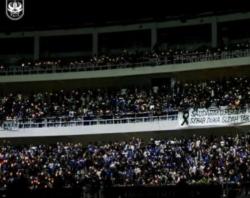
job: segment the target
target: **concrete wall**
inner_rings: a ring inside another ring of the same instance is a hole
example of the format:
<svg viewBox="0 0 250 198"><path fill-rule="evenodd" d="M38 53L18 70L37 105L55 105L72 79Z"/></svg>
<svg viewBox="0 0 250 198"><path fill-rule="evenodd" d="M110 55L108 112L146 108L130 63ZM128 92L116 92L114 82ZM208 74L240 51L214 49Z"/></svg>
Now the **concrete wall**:
<svg viewBox="0 0 250 198"><path fill-rule="evenodd" d="M0 138L12 138L35 137L55 137L74 136L97 135L120 134L140 133L154 132L163 132L167 133L172 131L195 130L199 130L201 131L209 129L223 128L226 129L230 127L238 130L236 131L240 131L240 128L246 127L249 129L244 131L249 131L250 123L246 122L241 124L230 124L203 126L194 126L196 127L188 126L181 126L181 125L178 119L176 120L156 120L148 122L129 123L111 124L84 125L84 126L50 127L36 128L19 128L11 130L7 130L3 129L0 130Z"/></svg>
<svg viewBox="0 0 250 198"><path fill-rule="evenodd" d="M39 137L60 136L64 136L85 135L89 135L108 134L121 133L144 132L157 131L170 130L174 130L178 129L178 121L156 121L154 122L137 123L115 124L95 125L87 126L83 126L61 127L55 127L33 128L29 128L19 129L11 131L4 130L0 131L0 138L21 137Z"/></svg>

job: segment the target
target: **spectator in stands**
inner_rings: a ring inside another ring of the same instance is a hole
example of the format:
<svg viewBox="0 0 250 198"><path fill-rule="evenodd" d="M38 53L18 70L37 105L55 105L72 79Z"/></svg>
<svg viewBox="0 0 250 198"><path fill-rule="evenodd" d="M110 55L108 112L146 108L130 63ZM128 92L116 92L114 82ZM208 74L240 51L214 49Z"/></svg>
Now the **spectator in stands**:
<svg viewBox="0 0 250 198"><path fill-rule="evenodd" d="M190 138L175 139L166 139L158 140L152 139L148 142L143 142L139 138L134 138L130 141L115 142L102 145L91 144L84 148L81 144L65 143L58 143L54 145L20 146L13 146L6 144L0 147L0 188L5 188L10 185L14 185L21 178L26 181L29 189L59 188L64 187L69 188L78 185L89 185L96 189L101 184L111 183L113 185L159 185L176 184L185 181L190 184L199 183L216 183L220 184L233 183L240 185L250 180L250 152L249 147L250 139L249 135L235 136L237 137L210 137L194 136Z"/></svg>
<svg viewBox="0 0 250 198"><path fill-rule="evenodd" d="M8 65L10 66L4 65L0 66L0 74L13 73L21 74L26 72L30 73L43 72L71 71L88 70L103 69L107 69L125 67L134 67L140 65L149 65L153 66L155 65L187 63L200 61L213 60L221 59L222 58L246 56L249 52L249 42L242 43L231 44L228 46L222 46L216 49L210 48L201 48L192 50L182 49L160 49L158 48L151 51L142 52L138 51L132 52L128 52L125 48L120 55L113 56L105 54L99 56L87 57L83 57L69 60L65 59L64 60L60 59L41 60L33 61L30 60L24 61L18 66Z"/></svg>
<svg viewBox="0 0 250 198"><path fill-rule="evenodd" d="M172 85L168 84L163 85L146 89L124 89L111 91L98 89L96 90L74 90L67 92L63 90L53 92L37 93L27 96L20 93L16 94L10 94L1 98L0 103L0 116L1 122L6 120L17 119L25 120L26 119L31 119L37 122L43 118L56 117L64 117L70 120L77 118L92 119L102 119L141 116L156 116L165 115L171 112L180 111L186 111L190 108L218 108L239 109L246 108L250 102L250 78L236 77L227 79L206 81L197 83L193 82L178 82Z"/></svg>

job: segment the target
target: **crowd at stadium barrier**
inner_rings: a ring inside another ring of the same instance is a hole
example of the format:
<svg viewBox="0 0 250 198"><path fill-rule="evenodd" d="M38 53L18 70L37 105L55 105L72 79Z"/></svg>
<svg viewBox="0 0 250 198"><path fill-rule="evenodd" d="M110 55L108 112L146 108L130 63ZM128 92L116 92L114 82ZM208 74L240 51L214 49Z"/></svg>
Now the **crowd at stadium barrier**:
<svg viewBox="0 0 250 198"><path fill-rule="evenodd" d="M189 184L236 184L240 186L250 181L250 134L243 135L214 137L194 136L187 138L175 139L164 139L158 140L154 139L144 142L140 139L134 138L129 141L112 142L104 144L100 143L92 144L85 146L79 143L57 143L53 145L43 145L15 146L5 143L0 148L0 188L6 188L16 182L21 182L31 189L58 188L70 188L78 185L82 186L86 185L95 186L113 186L117 185L130 186L137 186L150 185L157 186L170 184L174 185L180 182L185 182Z"/></svg>
<svg viewBox="0 0 250 198"><path fill-rule="evenodd" d="M9 73L13 74L14 73L18 74L29 73L52 72L82 71L121 68L126 67L149 66L172 64L185 63L223 59L240 57L244 56L248 56L250 52L250 45L247 41L243 43L231 44L231 45L218 48L208 48L204 47L197 49L193 50L181 49L165 49L158 47L150 51L140 51L130 52L124 48L123 52L119 55L111 55L103 54L99 56L71 59L72 60L62 59L52 59L33 61L25 61L19 64L15 65L0 65L0 75L5 75Z"/></svg>
<svg viewBox="0 0 250 198"><path fill-rule="evenodd" d="M144 88L104 89L84 90L78 89L70 91L58 90L58 91L34 93L26 95L21 93L11 93L5 96L0 96L0 117L1 123L7 120L21 120L30 119L37 120L52 117L65 117L69 119L82 118L85 120L122 118L133 117L146 117L167 115L173 112L188 110L190 108L211 108L209 107L224 109L246 109L250 103L250 78L246 77L233 77L217 80L210 80L199 82L186 82L174 81L162 85Z"/></svg>

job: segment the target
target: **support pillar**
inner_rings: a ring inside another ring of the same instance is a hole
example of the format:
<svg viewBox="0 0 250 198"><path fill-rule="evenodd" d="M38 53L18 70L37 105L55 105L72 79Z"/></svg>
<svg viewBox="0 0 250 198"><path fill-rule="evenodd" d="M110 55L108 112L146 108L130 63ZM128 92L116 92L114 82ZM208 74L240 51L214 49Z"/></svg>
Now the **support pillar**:
<svg viewBox="0 0 250 198"><path fill-rule="evenodd" d="M35 60L39 59L40 55L40 37L39 36L35 36L34 39L34 57L33 55L34 60Z"/></svg>
<svg viewBox="0 0 250 198"><path fill-rule="evenodd" d="M157 37L157 28L153 27L155 28L151 28L151 50L152 50L157 42L158 38Z"/></svg>
<svg viewBox="0 0 250 198"><path fill-rule="evenodd" d="M215 21L216 22L212 22L211 27L211 38L212 38L211 42L211 46L215 48L216 47L218 46L218 33L217 22Z"/></svg>
<svg viewBox="0 0 250 198"><path fill-rule="evenodd" d="M92 35L92 53L93 57L94 55L98 55L98 33L96 32L95 31Z"/></svg>

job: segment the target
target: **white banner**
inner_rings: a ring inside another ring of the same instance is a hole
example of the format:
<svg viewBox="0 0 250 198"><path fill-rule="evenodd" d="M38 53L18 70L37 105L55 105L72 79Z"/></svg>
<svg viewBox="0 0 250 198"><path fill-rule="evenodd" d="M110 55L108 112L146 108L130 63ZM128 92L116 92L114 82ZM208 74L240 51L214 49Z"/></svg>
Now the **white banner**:
<svg viewBox="0 0 250 198"><path fill-rule="evenodd" d="M178 117L180 126L184 127L187 126L227 126L237 124L242 124L250 122L250 111L246 109L238 110L230 110L228 109L224 110L216 109L212 108L214 109L191 109L187 112L184 112L180 113Z"/></svg>

